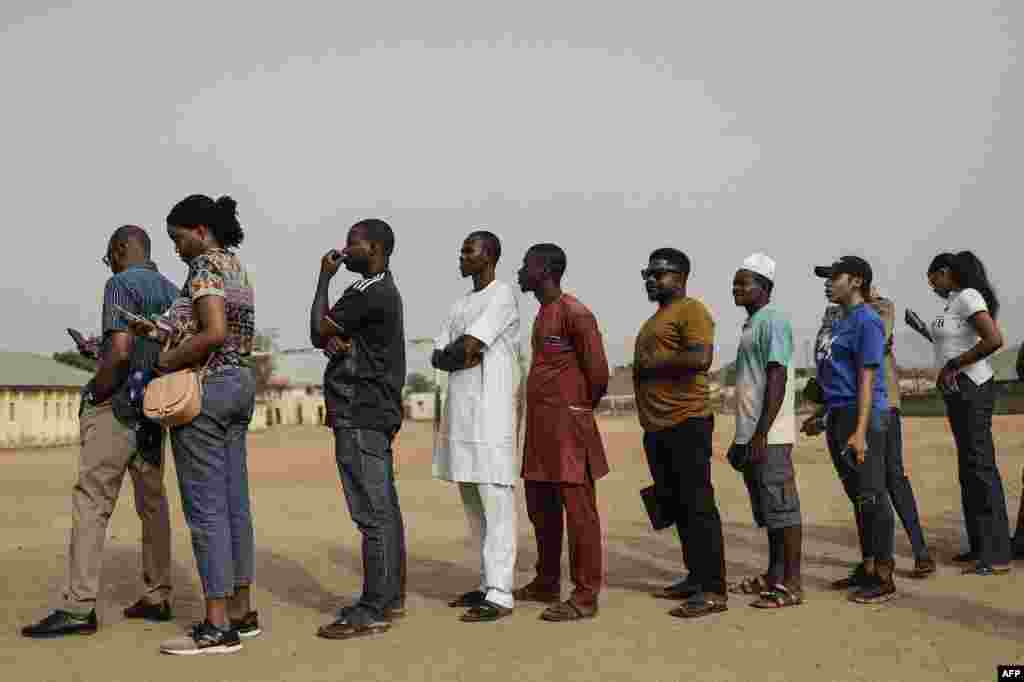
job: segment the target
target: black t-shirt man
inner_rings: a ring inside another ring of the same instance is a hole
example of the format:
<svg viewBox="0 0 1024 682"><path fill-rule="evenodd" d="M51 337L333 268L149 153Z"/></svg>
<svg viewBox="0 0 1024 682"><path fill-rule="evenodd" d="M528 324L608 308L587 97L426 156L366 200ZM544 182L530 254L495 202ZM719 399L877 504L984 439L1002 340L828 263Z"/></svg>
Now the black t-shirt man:
<svg viewBox="0 0 1024 682"><path fill-rule="evenodd" d="M340 335L351 340L351 351L333 355L325 371L324 389L328 417L327 424L333 428L369 429L392 435L399 430L403 415L401 394L405 379L406 363L402 299L389 270L358 281L349 286L327 315L327 319L338 328Z"/></svg>

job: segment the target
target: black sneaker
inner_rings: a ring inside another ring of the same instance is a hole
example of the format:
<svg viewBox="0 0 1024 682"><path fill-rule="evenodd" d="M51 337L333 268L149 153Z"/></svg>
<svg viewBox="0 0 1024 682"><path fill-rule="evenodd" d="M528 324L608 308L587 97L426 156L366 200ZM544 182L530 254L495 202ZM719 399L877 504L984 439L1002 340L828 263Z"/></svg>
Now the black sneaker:
<svg viewBox="0 0 1024 682"><path fill-rule="evenodd" d="M840 590L863 587L871 581L871 577L865 571L863 563L860 563L848 577L834 581L830 584L833 589Z"/></svg>
<svg viewBox="0 0 1024 682"><path fill-rule="evenodd" d="M159 622L171 621L172 613L169 601L165 600L158 604L152 603L140 598L136 603L129 607L125 608L123 612L125 617L129 619L142 619Z"/></svg>
<svg viewBox="0 0 1024 682"><path fill-rule="evenodd" d="M62 610L57 610L38 623L22 628L21 632L23 636L31 638L53 638L70 635L91 635L97 632L98 626L95 610L90 611L87 616L81 616Z"/></svg>
<svg viewBox="0 0 1024 682"><path fill-rule="evenodd" d="M223 631L204 620L193 627L190 633L185 636L165 641L159 648L162 653L174 655L188 655L211 654L234 653L240 651L243 647L237 631L233 629Z"/></svg>
<svg viewBox="0 0 1024 682"><path fill-rule="evenodd" d="M263 634L259 624L257 611L249 611L243 618L238 620L232 619L231 624L232 629L236 630L241 639L253 638Z"/></svg>

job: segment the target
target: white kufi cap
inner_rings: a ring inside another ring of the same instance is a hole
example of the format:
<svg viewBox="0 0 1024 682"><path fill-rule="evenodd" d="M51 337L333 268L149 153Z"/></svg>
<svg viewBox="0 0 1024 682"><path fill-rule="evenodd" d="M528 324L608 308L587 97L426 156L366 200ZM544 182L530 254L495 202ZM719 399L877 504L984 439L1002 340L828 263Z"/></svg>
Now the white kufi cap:
<svg viewBox="0 0 1024 682"><path fill-rule="evenodd" d="M745 269L760 275L771 281L774 281L776 266L775 261L766 255L761 253L756 253L746 258L743 262L741 269Z"/></svg>

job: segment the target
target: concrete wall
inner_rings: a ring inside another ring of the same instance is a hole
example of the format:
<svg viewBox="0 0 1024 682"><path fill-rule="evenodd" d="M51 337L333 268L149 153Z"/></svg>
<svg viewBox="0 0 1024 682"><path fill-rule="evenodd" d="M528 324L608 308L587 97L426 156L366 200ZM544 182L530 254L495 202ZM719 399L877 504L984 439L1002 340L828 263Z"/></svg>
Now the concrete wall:
<svg viewBox="0 0 1024 682"><path fill-rule="evenodd" d="M410 393L403 399L405 417L412 420L424 420L431 421L434 419L435 397L435 393ZM442 395L442 406L444 397Z"/></svg>
<svg viewBox="0 0 1024 682"><path fill-rule="evenodd" d="M265 402L258 400L255 405L253 416L249 425L249 432L255 432L267 430L268 424L268 406Z"/></svg>
<svg viewBox="0 0 1024 682"><path fill-rule="evenodd" d="M0 389L0 448L19 448L69 445L79 443L79 389L14 390L10 389Z"/></svg>
<svg viewBox="0 0 1024 682"><path fill-rule="evenodd" d="M266 426L289 425L309 425L318 426L323 425L326 418L326 410L325 401L319 390L303 388L273 389L265 396L267 413L265 420Z"/></svg>

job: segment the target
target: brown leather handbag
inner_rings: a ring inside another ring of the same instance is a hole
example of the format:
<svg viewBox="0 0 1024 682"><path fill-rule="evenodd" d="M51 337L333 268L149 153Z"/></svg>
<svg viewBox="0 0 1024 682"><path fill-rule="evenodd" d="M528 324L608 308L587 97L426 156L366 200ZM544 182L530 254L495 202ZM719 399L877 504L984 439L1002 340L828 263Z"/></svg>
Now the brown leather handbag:
<svg viewBox="0 0 1024 682"><path fill-rule="evenodd" d="M189 424L202 411L203 379L213 355L212 351L201 369L189 368L154 378L146 387L143 399L143 412L145 417L166 427L175 427Z"/></svg>

